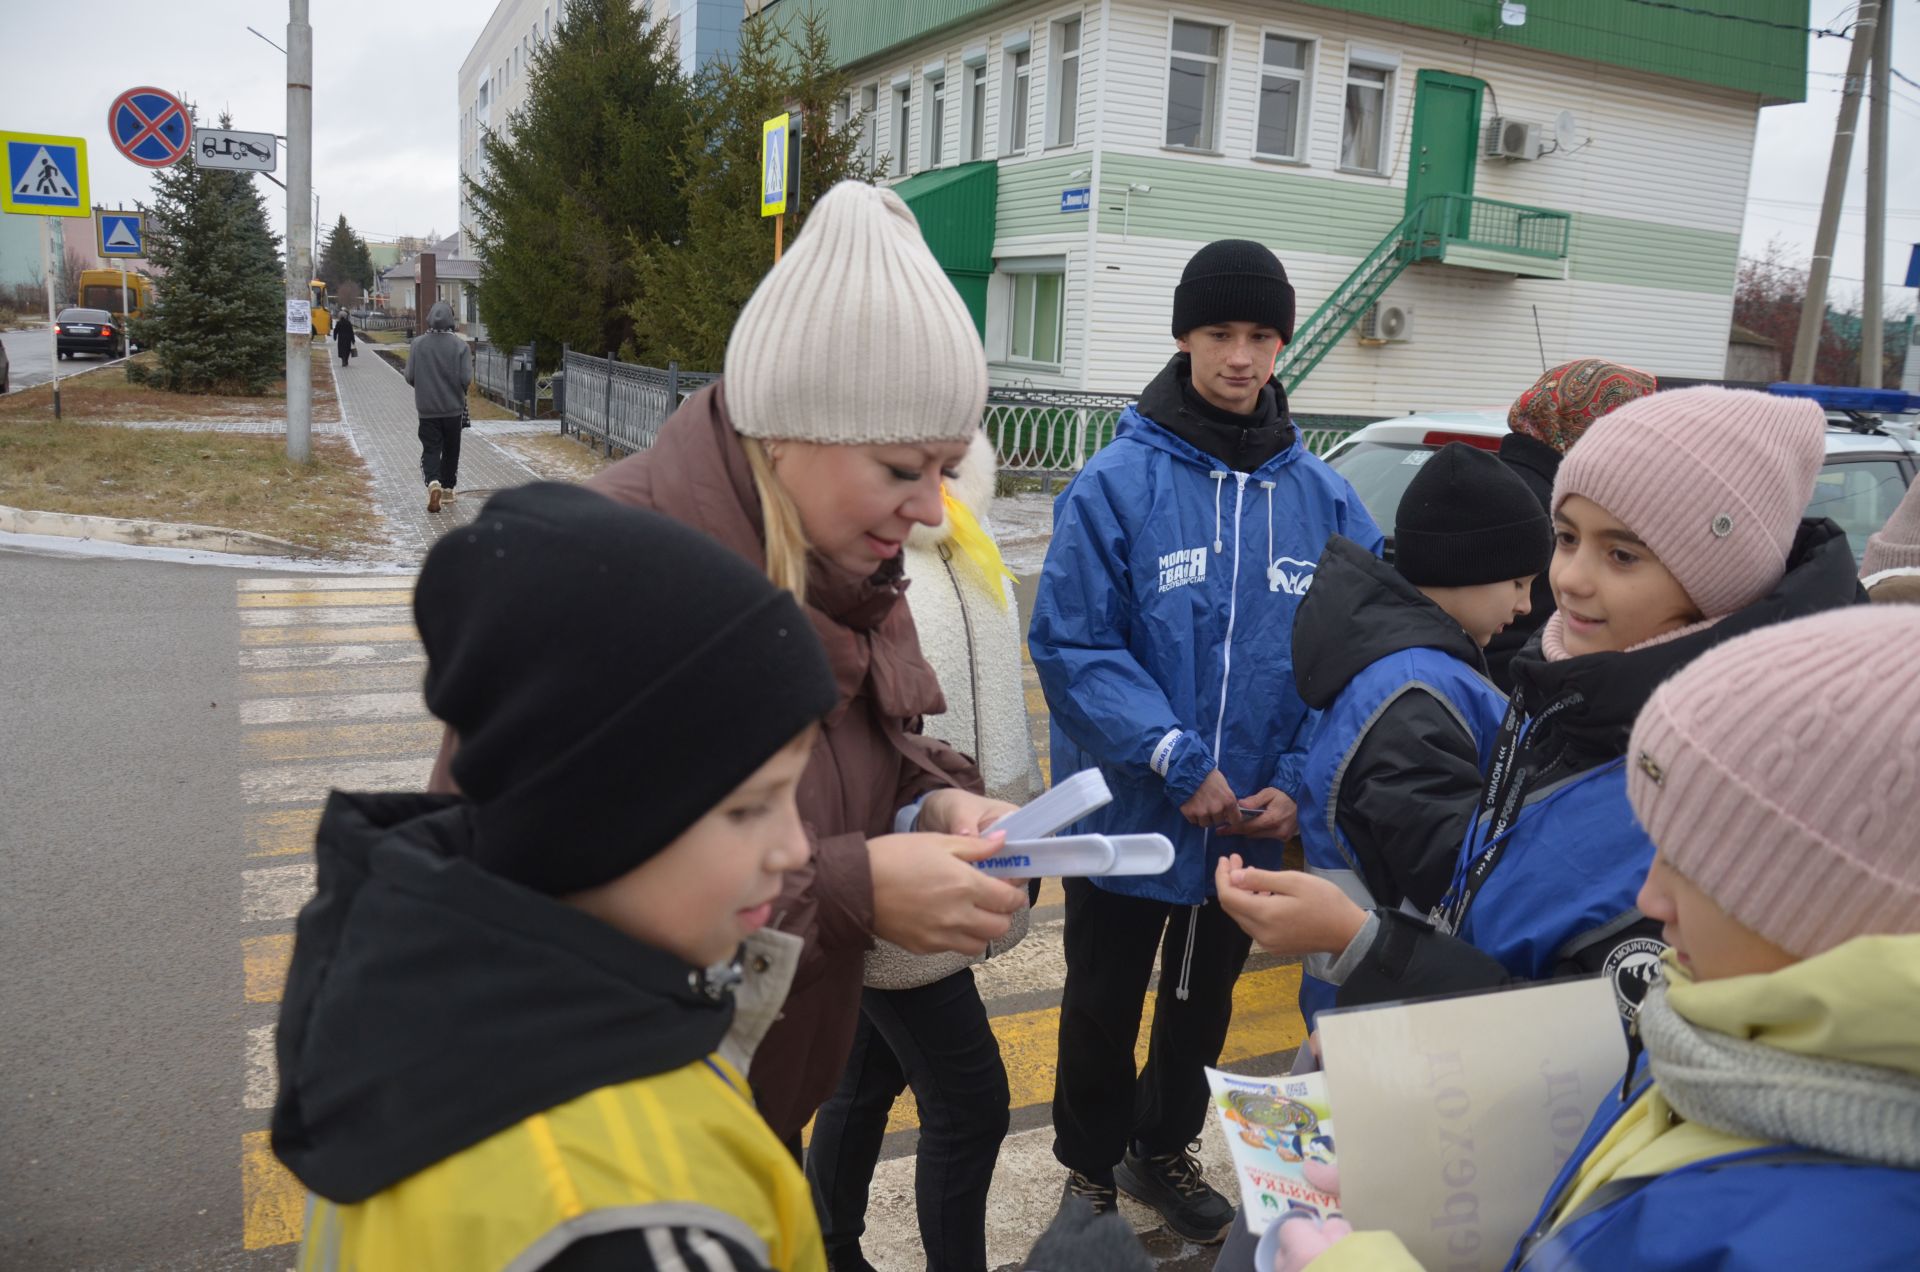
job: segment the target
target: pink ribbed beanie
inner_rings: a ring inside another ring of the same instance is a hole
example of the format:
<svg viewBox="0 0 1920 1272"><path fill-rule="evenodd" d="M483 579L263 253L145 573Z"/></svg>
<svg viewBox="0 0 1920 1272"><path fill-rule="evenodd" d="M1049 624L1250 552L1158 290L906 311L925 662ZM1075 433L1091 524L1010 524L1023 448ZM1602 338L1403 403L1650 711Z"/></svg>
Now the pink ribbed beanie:
<svg viewBox="0 0 1920 1272"><path fill-rule="evenodd" d="M1765 596L1780 579L1824 457L1824 413L1815 403L1750 391L1700 387L1661 392L1632 401L1596 422L1567 454L1558 471L1553 496L1555 513L1570 496L1582 495L1600 506L1645 541L1707 619L1726 616Z"/></svg>
<svg viewBox="0 0 1920 1272"><path fill-rule="evenodd" d="M1901 503L1883 527L1869 538L1861 569L1861 577L1865 579L1886 570L1920 567L1920 482L1909 487Z"/></svg>
<svg viewBox="0 0 1920 1272"><path fill-rule="evenodd" d="M1628 795L1635 813L1665 859L1737 920L1793 954L1806 958L1860 935L1920 933L1920 850L1916 846L1916 812L1920 812L1920 678L1911 673L1912 651L1920 638L1920 606L1854 606L1759 630L1706 653L1657 690L1638 718L1628 751Z"/></svg>

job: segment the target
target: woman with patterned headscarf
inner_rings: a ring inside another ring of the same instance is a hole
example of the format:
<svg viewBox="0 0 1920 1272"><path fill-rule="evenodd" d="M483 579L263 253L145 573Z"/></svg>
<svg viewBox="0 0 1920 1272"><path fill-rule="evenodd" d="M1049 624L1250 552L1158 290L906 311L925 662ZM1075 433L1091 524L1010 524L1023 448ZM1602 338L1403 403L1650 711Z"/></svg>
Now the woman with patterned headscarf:
<svg viewBox="0 0 1920 1272"><path fill-rule="evenodd" d="M1622 405L1657 391L1656 378L1649 373L1598 358L1583 358L1560 365L1544 373L1509 409L1509 434L1501 440L1498 456L1526 482L1544 508L1550 508L1552 489L1561 458L1593 422ZM1522 649L1555 610L1553 596L1544 571L1534 579L1530 614L1514 621L1485 648L1491 678L1505 693L1513 690L1508 668L1514 655Z"/></svg>

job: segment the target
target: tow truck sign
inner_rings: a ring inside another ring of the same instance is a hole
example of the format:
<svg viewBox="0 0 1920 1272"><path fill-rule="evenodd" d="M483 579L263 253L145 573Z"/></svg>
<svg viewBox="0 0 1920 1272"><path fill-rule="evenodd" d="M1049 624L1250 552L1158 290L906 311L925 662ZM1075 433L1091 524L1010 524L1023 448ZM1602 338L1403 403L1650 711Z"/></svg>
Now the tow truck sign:
<svg viewBox="0 0 1920 1272"><path fill-rule="evenodd" d="M196 160L202 167L273 173L278 166L275 134L221 129L195 129L194 148Z"/></svg>

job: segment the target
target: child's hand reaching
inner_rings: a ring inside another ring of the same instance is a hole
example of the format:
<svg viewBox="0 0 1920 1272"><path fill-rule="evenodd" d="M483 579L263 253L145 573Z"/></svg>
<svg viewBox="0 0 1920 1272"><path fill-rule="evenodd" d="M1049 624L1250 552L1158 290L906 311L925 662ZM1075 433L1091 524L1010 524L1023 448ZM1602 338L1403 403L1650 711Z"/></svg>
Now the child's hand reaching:
<svg viewBox="0 0 1920 1272"><path fill-rule="evenodd" d="M1280 1219L1277 1238L1278 1250L1272 1272L1300 1272L1337 1242L1351 1235L1353 1230L1344 1218L1334 1214L1323 1221L1310 1211L1296 1209Z"/></svg>
<svg viewBox="0 0 1920 1272"><path fill-rule="evenodd" d="M1247 868L1238 854L1228 854L1219 861L1216 872L1216 888L1223 910L1265 950L1282 955L1335 954L1343 952L1365 923L1367 912L1352 902L1335 883L1300 871L1270 871Z"/></svg>

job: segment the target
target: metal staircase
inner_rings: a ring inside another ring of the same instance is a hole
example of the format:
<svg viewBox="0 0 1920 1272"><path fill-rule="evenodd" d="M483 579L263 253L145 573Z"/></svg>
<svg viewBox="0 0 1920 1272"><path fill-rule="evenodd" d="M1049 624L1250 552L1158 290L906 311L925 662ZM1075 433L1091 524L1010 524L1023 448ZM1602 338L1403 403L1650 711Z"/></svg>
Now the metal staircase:
<svg viewBox="0 0 1920 1272"><path fill-rule="evenodd" d="M1294 339L1283 351L1275 369L1290 395L1389 288L1412 263L1446 260L1448 246L1454 244L1521 257L1552 260L1566 257L1571 219L1567 213L1445 193L1424 199L1394 227L1295 333Z"/></svg>

